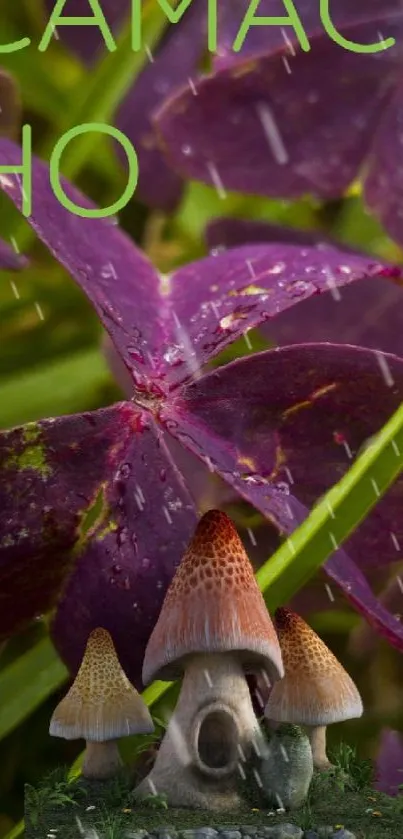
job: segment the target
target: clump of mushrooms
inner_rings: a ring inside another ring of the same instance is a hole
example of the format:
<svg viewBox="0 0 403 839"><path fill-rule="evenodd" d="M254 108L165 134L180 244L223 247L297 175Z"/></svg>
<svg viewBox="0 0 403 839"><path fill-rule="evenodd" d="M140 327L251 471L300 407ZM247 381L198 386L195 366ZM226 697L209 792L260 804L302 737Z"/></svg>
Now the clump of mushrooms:
<svg viewBox="0 0 403 839"><path fill-rule="evenodd" d="M360 695L353 681L337 659L311 627L298 615L289 609L281 607L275 611L275 624L281 649L285 672L285 677L273 685L265 710L265 716L271 721L294 723L306 727L311 746L314 767L320 770L333 768L326 755L326 725L362 716L363 707Z"/></svg>
<svg viewBox="0 0 403 839"><path fill-rule="evenodd" d="M151 773L135 791L139 797L154 790L165 794L172 806L204 807L210 809L226 809L240 803L233 782L239 778L238 765L252 750L259 751L264 742L253 709L245 673L265 671L272 682L283 676L283 668L279 643L251 564L232 521L222 512L212 509L202 517L168 590L156 625L148 643L143 664L143 681L146 685L154 679L173 680L183 677L181 692Z"/></svg>
<svg viewBox="0 0 403 839"><path fill-rule="evenodd" d="M56 708L51 719L49 731L51 735L71 740L85 738L86 748L82 771L83 777L95 779L109 778L117 772L122 764L117 743L118 738L135 734L144 734L154 732L154 726L149 712L140 695L128 680L119 662L110 634L104 628L97 628L90 633L83 660L75 680L69 691Z"/></svg>

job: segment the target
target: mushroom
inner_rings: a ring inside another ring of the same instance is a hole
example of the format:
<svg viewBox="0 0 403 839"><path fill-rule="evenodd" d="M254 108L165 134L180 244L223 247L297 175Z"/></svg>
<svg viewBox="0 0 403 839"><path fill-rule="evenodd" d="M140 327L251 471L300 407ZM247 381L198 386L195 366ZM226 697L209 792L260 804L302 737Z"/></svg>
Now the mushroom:
<svg viewBox="0 0 403 839"><path fill-rule="evenodd" d="M87 743L82 771L84 778L103 779L112 776L122 764L116 740L121 737L130 735L152 733L154 727L150 714L140 695L128 680L119 662L112 639L108 631L102 628L97 628L91 632L80 668L73 684L67 694L56 708L51 719L49 731L51 735L70 740L84 738Z"/></svg>
<svg viewBox="0 0 403 839"><path fill-rule="evenodd" d="M172 806L206 806L210 809L220 807L218 780L236 775L240 755L258 747L260 733L245 676L246 672L265 672L272 681L283 676L281 653L277 637L262 595L255 579L253 568L232 522L222 511L210 510L201 519L169 587L156 625L149 640L143 664L143 683L147 684L154 679L173 680L184 677L179 699L148 781L166 793ZM199 775L198 785L194 784L184 766L196 769ZM228 798L220 800L223 808L233 806L236 800Z"/></svg>
<svg viewBox="0 0 403 839"><path fill-rule="evenodd" d="M273 685L265 710L265 715L269 720L292 723L306 727L311 746L314 766L321 771L333 768L326 755L326 725L362 716L363 710L362 701L354 682L322 640L300 616L283 606L275 611L275 623L280 643L285 671L285 677Z"/></svg>

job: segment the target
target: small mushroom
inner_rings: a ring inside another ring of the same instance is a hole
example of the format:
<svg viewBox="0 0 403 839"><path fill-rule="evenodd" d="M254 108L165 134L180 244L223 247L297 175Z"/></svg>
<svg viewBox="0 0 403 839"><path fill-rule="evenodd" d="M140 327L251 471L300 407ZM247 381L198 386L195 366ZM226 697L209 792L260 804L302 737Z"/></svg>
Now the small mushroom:
<svg viewBox="0 0 403 839"><path fill-rule="evenodd" d="M154 727L150 714L140 695L128 680L120 664L109 632L101 627L91 631L80 668L74 682L69 691L56 708L51 719L49 731L51 735L71 740L84 738L86 742L86 749L82 772L84 778L103 779L112 776L122 764L117 744L119 738L130 735L152 733Z"/></svg>
<svg viewBox="0 0 403 839"><path fill-rule="evenodd" d="M333 767L326 756L326 725L362 716L363 710L362 700L353 681L333 654L319 637L301 617L287 608L278 608L275 613L275 623L281 648L285 672L284 678L274 684L264 714L269 720L292 723L305 726L310 740L314 766L322 771Z"/></svg>

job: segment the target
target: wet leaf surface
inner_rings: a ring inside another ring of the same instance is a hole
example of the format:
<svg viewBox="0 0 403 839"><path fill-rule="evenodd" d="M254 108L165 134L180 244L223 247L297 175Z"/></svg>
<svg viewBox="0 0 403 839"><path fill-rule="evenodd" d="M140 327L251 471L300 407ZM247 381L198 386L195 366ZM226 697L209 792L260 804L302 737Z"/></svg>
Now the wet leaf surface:
<svg viewBox="0 0 403 839"><path fill-rule="evenodd" d="M0 239L0 270L15 271L20 270L27 265L27 261L25 257L18 253L9 245L4 241Z"/></svg>

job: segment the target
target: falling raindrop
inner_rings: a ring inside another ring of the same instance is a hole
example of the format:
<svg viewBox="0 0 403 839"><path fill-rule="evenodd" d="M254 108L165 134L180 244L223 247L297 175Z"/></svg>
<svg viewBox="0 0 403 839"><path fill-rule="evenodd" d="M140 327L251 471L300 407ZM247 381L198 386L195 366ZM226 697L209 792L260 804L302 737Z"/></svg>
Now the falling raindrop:
<svg viewBox="0 0 403 839"><path fill-rule="evenodd" d="M274 158L279 165L283 165L287 163L289 159L283 140L271 109L264 101L256 104L257 113Z"/></svg>

